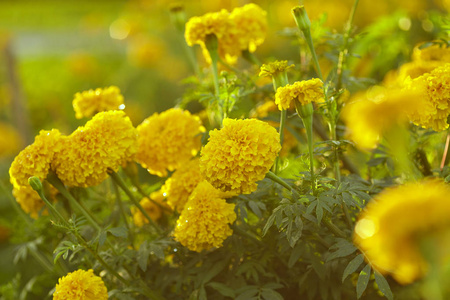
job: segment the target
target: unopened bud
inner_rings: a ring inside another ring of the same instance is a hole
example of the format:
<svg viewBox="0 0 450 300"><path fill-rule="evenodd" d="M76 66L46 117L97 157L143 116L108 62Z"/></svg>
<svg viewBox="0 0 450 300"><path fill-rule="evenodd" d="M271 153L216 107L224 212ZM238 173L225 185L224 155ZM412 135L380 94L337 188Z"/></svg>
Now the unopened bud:
<svg viewBox="0 0 450 300"><path fill-rule="evenodd" d="M302 32L310 29L311 23L308 16L304 6L295 6L291 11L294 17L296 23L298 27Z"/></svg>
<svg viewBox="0 0 450 300"><path fill-rule="evenodd" d="M35 176L33 176L28 179L28 182L33 189L38 192L41 192L43 188L42 184L39 178Z"/></svg>

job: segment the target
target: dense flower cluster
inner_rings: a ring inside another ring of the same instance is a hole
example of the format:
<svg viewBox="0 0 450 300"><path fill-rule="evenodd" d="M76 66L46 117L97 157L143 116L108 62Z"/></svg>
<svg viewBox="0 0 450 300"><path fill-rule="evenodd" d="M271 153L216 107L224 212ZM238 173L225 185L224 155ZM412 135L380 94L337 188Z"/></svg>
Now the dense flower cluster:
<svg viewBox="0 0 450 300"><path fill-rule="evenodd" d="M204 56L209 63L211 59L205 44L207 36L212 34L216 36L218 41L218 51L220 56L226 59L229 63L233 63L243 50L255 51L257 46L263 43L266 34L267 28L266 12L255 4L248 4L240 8L237 8L230 13L224 9L218 12L208 13L202 16L193 17L186 23L185 38L188 45L192 46L197 43L202 47Z"/></svg>
<svg viewBox="0 0 450 300"><path fill-rule="evenodd" d="M104 300L108 299L107 289L104 283L100 277L95 275L92 269L85 271L80 269L76 271L69 273L65 276L59 279L54 292L53 297L54 300L65 300L69 299L74 300Z"/></svg>
<svg viewBox="0 0 450 300"><path fill-rule="evenodd" d="M189 112L179 109L170 109L160 114L156 113L144 120L137 128L139 133L138 144L138 152L136 156L137 161L152 174L155 174L161 177L167 176L167 170L172 171L178 168L195 156L200 149L201 145L201 133L205 131L199 118L190 114Z"/></svg>
<svg viewBox="0 0 450 300"><path fill-rule="evenodd" d="M14 187L12 193L16 200L19 204L23 211L30 215L33 218L38 218L40 212L46 212L46 210L43 210L45 204L36 191L29 185L26 186ZM43 183L45 193L48 200L53 201L58 191L52 186L46 182Z"/></svg>
<svg viewBox="0 0 450 300"><path fill-rule="evenodd" d="M197 185L204 179L199 169L199 159L195 158L185 164L174 172L171 177L167 180L161 190L167 198L167 202L170 207L177 210L178 212L182 211L190 195Z"/></svg>
<svg viewBox="0 0 450 300"><path fill-rule="evenodd" d="M118 110L123 103L124 103L124 99L120 92L119 88L115 86L111 86L106 88L89 89L91 90L76 93L73 102L73 107L76 114L76 118L80 119L84 117L90 117L94 115L99 112L110 110Z"/></svg>
<svg viewBox="0 0 450 300"><path fill-rule="evenodd" d="M200 162L200 170L205 177L214 187L224 191L229 191L241 194L248 194L256 190L257 186L256 182L263 179L271 167L281 148L279 136L276 130L268 124L262 121L254 119L237 120L231 119L224 119L222 129L211 131L208 143L202 148Z"/></svg>
<svg viewBox="0 0 450 300"><path fill-rule="evenodd" d="M442 182L429 180L399 186L385 190L369 203L360 216L355 228L354 241L361 249L372 266L383 273L390 273L399 283L408 284L423 276L428 271L428 264L422 255L419 245L423 242L422 238L436 234L436 243L433 247L438 262L449 256L449 250L439 246L449 242L441 239L446 236L450 228L449 216L450 212L450 204L449 199L450 187Z"/></svg>
<svg viewBox="0 0 450 300"><path fill-rule="evenodd" d="M425 109L413 111L410 115L411 120L416 124L426 128L431 128L436 131L441 131L447 129L448 127L447 119L450 114L450 62L435 69L429 73L422 75L406 84L418 90L422 93L425 100Z"/></svg>
<svg viewBox="0 0 450 300"><path fill-rule="evenodd" d="M342 117L346 123L351 138L356 142L359 147L371 149L375 147L382 135L394 129L398 126L405 126L409 121L408 114L423 110L424 106L421 95L417 91L411 90L387 89L380 87L375 87L365 92L355 95L352 102L346 105L342 111Z"/></svg>
<svg viewBox="0 0 450 300"><path fill-rule="evenodd" d="M46 178L50 169L55 154L61 150L61 134L57 129L53 129L50 131L41 130L38 136L35 137L34 143L28 146L16 156L9 170L10 177L10 181L16 189L24 186L28 186L28 178L32 176L36 176L42 181Z"/></svg>
<svg viewBox="0 0 450 300"><path fill-rule="evenodd" d="M108 177L107 171L109 169L117 171L119 167L127 161L132 160L137 150L137 130L132 126L131 122L124 112L120 111L108 111L96 114L85 126L81 126L69 136L61 138L60 142L62 150L56 154L52 165L58 176L66 185L71 186L85 187L97 185Z"/></svg>
<svg viewBox="0 0 450 300"><path fill-rule="evenodd" d="M275 102L278 106L279 110L288 109L291 105L291 101L299 101L300 105L305 105L314 102L318 102L323 101L324 94L323 93L323 83L319 78L315 78L306 81L302 81L296 82L291 85L289 84L283 87L279 87L276 92L275 98Z"/></svg>
<svg viewBox="0 0 450 300"><path fill-rule="evenodd" d="M161 191L157 191L150 194L150 199L144 197L140 202L140 204L152 220L155 221L159 220L163 214L162 208L166 208L170 210L166 203L163 202L164 196ZM142 227L144 224L148 224L149 222L142 212L136 207L131 207L131 211L133 218L134 224L139 227Z"/></svg>
<svg viewBox="0 0 450 300"><path fill-rule="evenodd" d="M203 250L208 250L215 247L221 247L225 239L233 233L232 229L227 225L234 222L236 218L234 210L235 204L229 204L223 198L223 194L206 181L203 181L195 188L179 218L174 233L174 238L183 245L193 251L200 252Z"/></svg>
<svg viewBox="0 0 450 300"><path fill-rule="evenodd" d="M21 139L18 133L13 127L6 123L0 122L0 158L7 156L16 154L19 149L20 149Z"/></svg>
<svg viewBox="0 0 450 300"><path fill-rule="evenodd" d="M263 77L272 76L272 77L282 72L286 71L286 70L294 67L294 65L288 65L288 61L276 61L266 64L261 65L259 76Z"/></svg>

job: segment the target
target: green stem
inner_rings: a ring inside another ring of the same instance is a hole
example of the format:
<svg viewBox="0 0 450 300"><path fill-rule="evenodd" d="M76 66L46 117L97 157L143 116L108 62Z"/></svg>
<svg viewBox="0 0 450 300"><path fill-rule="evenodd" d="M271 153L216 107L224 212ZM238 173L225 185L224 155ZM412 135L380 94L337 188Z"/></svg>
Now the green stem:
<svg viewBox="0 0 450 300"><path fill-rule="evenodd" d="M322 219L322 223L333 233L337 236L343 238L347 238L343 231L342 231L329 220L325 219Z"/></svg>
<svg viewBox="0 0 450 300"><path fill-rule="evenodd" d="M133 248L134 250L134 236L132 232L129 223L128 225L127 217L124 210L122 203L122 201L118 187L116 182L114 181L112 181L113 188L115 192L116 196L117 203L122 217L125 225L129 233L130 241L131 245Z"/></svg>
<svg viewBox="0 0 450 300"><path fill-rule="evenodd" d="M274 173L270 171L266 174L266 178L268 178L277 183L281 185L287 189L295 196L298 198L300 197L299 193L296 190L283 180Z"/></svg>
<svg viewBox="0 0 450 300"><path fill-rule="evenodd" d="M273 75L272 80L273 78L273 85L275 93L279 87L283 87L287 85L288 81L287 73L288 72L284 71ZM283 145L284 137L284 131L286 120L287 111L283 109L282 111L281 109L280 120L280 129L279 127L280 142L281 146ZM278 155L275 160L273 168L273 172L276 174L278 171L279 159L279 155Z"/></svg>
<svg viewBox="0 0 450 300"><path fill-rule="evenodd" d="M100 231L101 229L98 222L92 214L82 206L80 204L70 193L55 173L51 172L50 172L47 178L47 181L51 184L68 200L72 207L73 207L80 211L88 221L96 230Z"/></svg>
<svg viewBox="0 0 450 300"><path fill-rule="evenodd" d="M261 66L261 63L259 59L252 53L247 49L242 51L242 57L251 63L257 66Z"/></svg>
<svg viewBox="0 0 450 300"><path fill-rule="evenodd" d="M141 212L144 216L155 229L156 230L158 234L162 234L162 231L158 226L151 218L145 210L135 198L131 191L128 188L122 179L118 175L118 174L111 170L110 169L109 174L115 183L116 182L121 189L126 193L129 198L133 203Z"/></svg>
<svg viewBox="0 0 450 300"><path fill-rule="evenodd" d="M315 184L314 165L314 161L313 157L314 155L313 150L314 152L313 141L313 122L314 110L312 102L303 106L299 101L295 101L295 104L298 115L300 116L304 124L306 131L308 146L310 165L310 172L311 182L312 194L315 195L315 188L316 182Z"/></svg>
<svg viewBox="0 0 450 300"><path fill-rule="evenodd" d="M334 158L333 159L334 171L336 178L336 186L340 186L339 185L341 181L341 175L339 161L340 163L339 156L337 146L333 145L333 154ZM330 133L331 131L332 140L337 141L336 126L335 119L331 115L330 122Z"/></svg>
<svg viewBox="0 0 450 300"><path fill-rule="evenodd" d="M52 264L46 259L45 259L40 252L36 249L29 249L29 253L41 264L44 268L53 273L55 271ZM64 275L62 274L61 274L59 275Z"/></svg>

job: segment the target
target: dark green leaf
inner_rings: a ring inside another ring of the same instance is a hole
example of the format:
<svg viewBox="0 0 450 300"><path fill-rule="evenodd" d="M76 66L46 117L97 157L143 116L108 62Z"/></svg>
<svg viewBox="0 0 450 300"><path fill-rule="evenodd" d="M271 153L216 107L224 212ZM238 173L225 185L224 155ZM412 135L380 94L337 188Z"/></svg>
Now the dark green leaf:
<svg viewBox="0 0 450 300"><path fill-rule="evenodd" d="M284 299L281 294L272 289L268 289L264 288L262 289L261 290L261 295L264 300L282 300Z"/></svg>
<svg viewBox="0 0 450 300"><path fill-rule="evenodd" d="M392 300L393 300L393 295L388 282L387 281L384 277L383 275L376 271L374 271L375 280L379 290L384 294L387 299Z"/></svg>
<svg viewBox="0 0 450 300"><path fill-rule="evenodd" d="M290 268L294 266L294 265L298 260L301 256L304 250L304 245L303 247L302 243L298 243L292 251L290 257L288 261L288 267Z"/></svg>
<svg viewBox="0 0 450 300"><path fill-rule="evenodd" d="M361 254L357 256L351 261L349 263L345 269L343 273L342 282L347 278L347 276L353 273L357 270L364 260L364 258L362 254Z"/></svg>
<svg viewBox="0 0 450 300"><path fill-rule="evenodd" d="M262 234L264 237L271 226L272 226L275 220L275 213L271 215L267 221L263 229Z"/></svg>
<svg viewBox="0 0 450 300"><path fill-rule="evenodd" d="M255 201L251 200L248 203L249 207L250 207L254 214L260 218L262 217L262 213L258 205Z"/></svg>
<svg viewBox="0 0 450 300"><path fill-rule="evenodd" d="M144 242L140 247L137 256L137 260L138 264L141 269L141 270L145 272L147 270L148 260L148 259L150 252L149 248L147 243Z"/></svg>
<svg viewBox="0 0 450 300"><path fill-rule="evenodd" d="M222 283L216 282L211 282L206 285L214 289L220 293L221 295L235 299L235 293L233 289Z"/></svg>
<svg viewBox="0 0 450 300"><path fill-rule="evenodd" d="M321 202L319 202L316 207L316 215L318 223L320 223L322 219L323 215L323 207Z"/></svg>
<svg viewBox="0 0 450 300"><path fill-rule="evenodd" d="M366 289L370 278L371 272L371 268L369 264L367 264L364 269L360 272L357 282L356 290L357 292L357 298L359 299L362 295Z"/></svg>
<svg viewBox="0 0 450 300"><path fill-rule="evenodd" d="M337 250L333 252L328 256L326 260L329 261L336 258L348 256L349 255L356 251L357 249L353 244L348 241L344 239L339 238L337 243L333 245L330 249L330 250L337 249Z"/></svg>
<svg viewBox="0 0 450 300"><path fill-rule="evenodd" d="M107 233L106 232L102 230L100 233L98 240L99 245L102 246L103 246L105 242L107 237Z"/></svg>
<svg viewBox="0 0 450 300"><path fill-rule="evenodd" d="M117 237L119 237L126 238L128 235L127 229L124 227L114 227L116 228L111 228L106 231L110 232L113 235Z"/></svg>
<svg viewBox="0 0 450 300"><path fill-rule="evenodd" d="M204 276L202 279L202 282L205 283L209 282L209 281L217 275L228 265L229 259L227 258L219 262L214 264L212 268L208 270L208 271Z"/></svg>
<svg viewBox="0 0 450 300"><path fill-rule="evenodd" d="M152 244L149 245L149 251L150 253L155 255L158 259L162 260L165 259L165 256L163 247L160 245L152 243Z"/></svg>

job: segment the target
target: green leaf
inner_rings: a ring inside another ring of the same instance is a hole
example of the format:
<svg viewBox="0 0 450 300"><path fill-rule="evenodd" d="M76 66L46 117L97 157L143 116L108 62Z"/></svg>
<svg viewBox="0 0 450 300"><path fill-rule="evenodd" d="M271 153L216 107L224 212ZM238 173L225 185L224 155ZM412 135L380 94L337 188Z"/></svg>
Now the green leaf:
<svg viewBox="0 0 450 300"><path fill-rule="evenodd" d="M288 268L292 268L301 256L303 252L304 248L304 247L301 242L295 246L295 247L292 251L288 261Z"/></svg>
<svg viewBox="0 0 450 300"><path fill-rule="evenodd" d="M107 237L107 233L106 232L102 230L99 235L98 242L100 246L103 246L105 242Z"/></svg>
<svg viewBox="0 0 450 300"><path fill-rule="evenodd" d="M206 290L205 289L203 285L200 288L198 298L198 300L207 300Z"/></svg>
<svg viewBox="0 0 450 300"><path fill-rule="evenodd" d="M260 218L262 217L262 213L258 205L255 201L251 200L248 203L249 207L250 207L254 214Z"/></svg>
<svg viewBox="0 0 450 300"><path fill-rule="evenodd" d="M137 260L138 264L141 269L141 270L145 272L147 270L148 260L150 252L149 248L147 243L143 242L145 243L142 243L139 249L137 256Z"/></svg>
<svg viewBox="0 0 450 300"><path fill-rule="evenodd" d="M228 297L235 299L235 293L233 289L222 283L216 282L211 282L206 285L214 289L222 295Z"/></svg>
<svg viewBox="0 0 450 300"><path fill-rule="evenodd" d="M359 299L362 295L366 289L370 278L371 272L371 267L368 263L360 273L357 282L356 290L357 292L357 299Z"/></svg>
<svg viewBox="0 0 450 300"><path fill-rule="evenodd" d="M264 300L282 300L284 299L281 294L272 289L263 288L262 290L261 288L261 295Z"/></svg>
<svg viewBox="0 0 450 300"><path fill-rule="evenodd" d="M152 255L153 253L158 259L162 260L166 259L165 258L164 250L162 246L157 244L152 243L150 244L149 245L149 253L150 251Z"/></svg>
<svg viewBox="0 0 450 300"><path fill-rule="evenodd" d="M116 237L118 237L127 238L128 234L127 229L124 227L114 227L116 228L111 228L107 230L109 232Z"/></svg>
<svg viewBox="0 0 450 300"><path fill-rule="evenodd" d="M393 300L393 294L390 288L389 284L382 274L374 270L374 274L375 280L379 290L384 294L387 299L392 300Z"/></svg>
<svg viewBox="0 0 450 300"><path fill-rule="evenodd" d="M361 254L357 256L351 261L349 263L345 269L343 273L342 282L351 274L354 273L363 262L364 260L364 256Z"/></svg>
<svg viewBox="0 0 450 300"><path fill-rule="evenodd" d="M323 215L323 207L321 202L319 202L316 207L316 214L318 222L319 223L321 222Z"/></svg>
<svg viewBox="0 0 450 300"><path fill-rule="evenodd" d="M203 283L207 283L208 282L213 278L219 274L228 264L229 260L230 259L226 258L219 262L214 264L212 268L209 269L203 277L202 280Z"/></svg>
<svg viewBox="0 0 450 300"><path fill-rule="evenodd" d="M355 252L357 249L353 244L346 240L341 238L337 238L338 242L331 247L330 250L334 249L338 249L337 250L329 254L329 255L326 260L326 261L330 261L336 258L343 257L347 256Z"/></svg>
<svg viewBox="0 0 450 300"><path fill-rule="evenodd" d="M265 236L270 227L272 226L275 220L276 215L275 214L275 213L271 215L267 221L264 227L262 232L262 236Z"/></svg>
<svg viewBox="0 0 450 300"><path fill-rule="evenodd" d="M258 293L259 292L257 288L252 288L254 289L250 289L240 294L235 300L247 300L251 298L256 296Z"/></svg>

